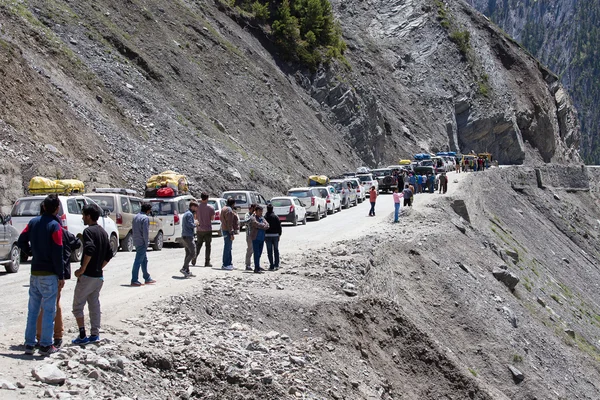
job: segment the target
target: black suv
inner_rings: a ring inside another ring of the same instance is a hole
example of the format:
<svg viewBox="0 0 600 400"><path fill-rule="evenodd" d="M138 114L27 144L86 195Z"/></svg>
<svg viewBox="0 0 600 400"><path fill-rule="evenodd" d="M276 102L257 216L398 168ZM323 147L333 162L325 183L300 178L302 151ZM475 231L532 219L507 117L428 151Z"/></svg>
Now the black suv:
<svg viewBox="0 0 600 400"><path fill-rule="evenodd" d="M393 189L397 187L398 181L397 183L397 178L393 174L392 169L386 168L376 169L371 172L374 178L376 178L378 182L378 188L380 192L386 192L393 191Z"/></svg>

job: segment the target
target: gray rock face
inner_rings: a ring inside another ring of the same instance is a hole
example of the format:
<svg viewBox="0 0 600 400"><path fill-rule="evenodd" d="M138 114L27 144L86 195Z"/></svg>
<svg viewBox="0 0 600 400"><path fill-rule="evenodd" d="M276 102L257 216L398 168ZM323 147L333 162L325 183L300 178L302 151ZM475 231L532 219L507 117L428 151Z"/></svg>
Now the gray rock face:
<svg viewBox="0 0 600 400"><path fill-rule="evenodd" d="M505 284L510 290L514 290L516 286L520 280L518 276L511 272L506 270L498 269L493 271L494 277L499 281Z"/></svg>

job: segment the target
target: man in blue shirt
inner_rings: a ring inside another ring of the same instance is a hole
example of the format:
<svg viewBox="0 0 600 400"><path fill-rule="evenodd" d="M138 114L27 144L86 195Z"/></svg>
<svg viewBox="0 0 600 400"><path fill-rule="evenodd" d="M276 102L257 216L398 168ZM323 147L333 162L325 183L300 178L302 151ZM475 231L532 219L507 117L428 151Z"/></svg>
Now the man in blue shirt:
<svg viewBox="0 0 600 400"><path fill-rule="evenodd" d="M190 201L189 208L182 216L182 239L185 249L184 265L180 271L186 279L195 276L190 272L189 265L196 254L196 250L194 240L194 236L196 227L195 216L198 207L198 203L195 201Z"/></svg>
<svg viewBox="0 0 600 400"><path fill-rule="evenodd" d="M132 273L131 286L138 287L142 286L142 283L138 281L140 267L141 267L145 284L153 284L157 282L151 278L151 277L147 270L148 259L147 258L147 248L149 245L149 227L150 221L149 216L152 211L152 206L146 203L141 205L141 211L133 218L132 225L133 243L136 250L136 256L133 264Z"/></svg>

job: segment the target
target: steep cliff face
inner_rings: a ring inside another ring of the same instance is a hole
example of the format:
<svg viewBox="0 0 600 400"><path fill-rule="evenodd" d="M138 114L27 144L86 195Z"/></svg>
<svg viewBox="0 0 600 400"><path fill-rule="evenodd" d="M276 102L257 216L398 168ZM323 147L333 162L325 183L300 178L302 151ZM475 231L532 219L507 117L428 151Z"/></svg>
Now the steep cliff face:
<svg viewBox="0 0 600 400"><path fill-rule="evenodd" d="M393 3L382 1L333 1L334 11L341 24L348 47L346 54L351 69L341 63L312 73L298 65L282 61L265 30L240 17L239 12L222 2L178 1L82 1L0 0L0 109L1 149L16 167L13 174L26 183L33 174L84 179L89 186L124 185L141 189L145 177L166 168L180 170L191 178L193 191L205 190L216 192L231 186L255 186L269 195L303 181L306 174L339 172L361 165L387 165L416 152L446 150L492 152L501 163L578 161L579 127L570 100L553 76L481 16L463 3L415 0ZM13 201L15 194L0 194L4 209Z"/></svg>
<svg viewBox="0 0 600 400"><path fill-rule="evenodd" d="M598 133L600 126L600 115L598 111L600 99L600 55L595 50L600 42L600 7L597 2L587 1L561 0L557 1L543 0L536 1L496 0L466 0L472 5L487 16L518 41L529 51L560 76L561 81L571 95L578 110L582 128L581 153L586 161L592 163L600 163L600 137Z"/></svg>

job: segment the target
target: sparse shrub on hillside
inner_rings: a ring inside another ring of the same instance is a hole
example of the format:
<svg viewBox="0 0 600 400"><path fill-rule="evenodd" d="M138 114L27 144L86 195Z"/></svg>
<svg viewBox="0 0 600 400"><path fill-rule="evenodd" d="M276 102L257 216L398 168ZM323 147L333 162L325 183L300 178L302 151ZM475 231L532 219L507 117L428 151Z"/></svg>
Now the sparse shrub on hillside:
<svg viewBox="0 0 600 400"><path fill-rule="evenodd" d="M450 38L453 42L457 44L459 50L463 56L466 56L470 48L470 33L466 29L461 31L455 31L450 33Z"/></svg>
<svg viewBox="0 0 600 400"><path fill-rule="evenodd" d="M255 1L252 5L252 12L257 20L264 22L268 21L270 17L270 13L269 9L268 4L263 4L258 1Z"/></svg>

